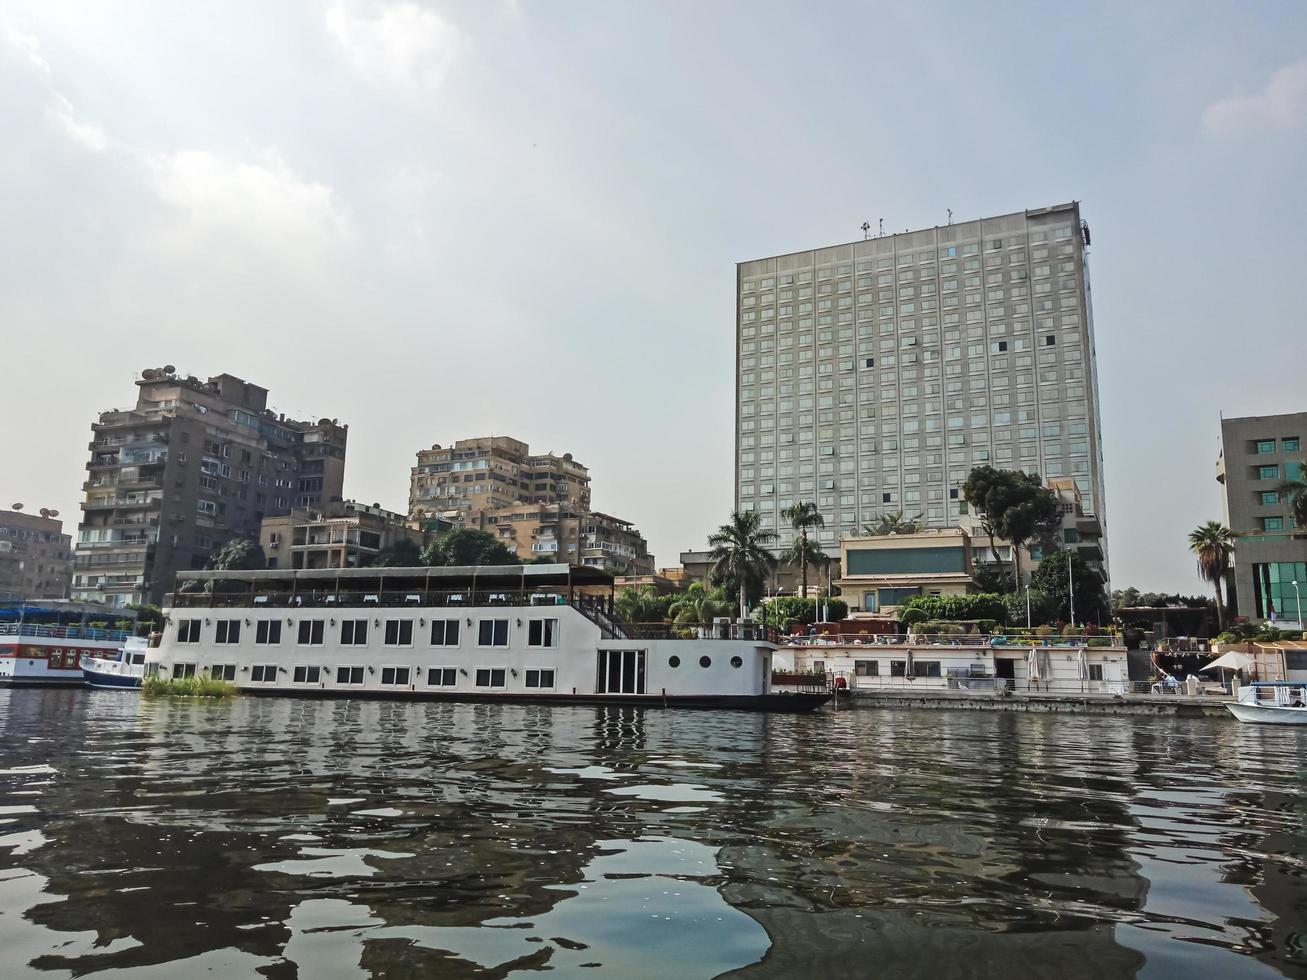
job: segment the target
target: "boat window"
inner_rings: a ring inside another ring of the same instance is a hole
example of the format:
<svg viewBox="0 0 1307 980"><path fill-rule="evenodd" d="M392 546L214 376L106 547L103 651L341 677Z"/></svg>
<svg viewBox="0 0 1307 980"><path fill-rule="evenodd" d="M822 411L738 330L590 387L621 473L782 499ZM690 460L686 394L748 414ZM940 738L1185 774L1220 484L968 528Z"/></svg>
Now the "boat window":
<svg viewBox="0 0 1307 980"><path fill-rule="evenodd" d="M645 694L645 651L625 650L602 650L597 652L597 693L634 694Z"/></svg>
<svg viewBox="0 0 1307 980"><path fill-rule="evenodd" d="M407 667L383 667L381 671L381 684L387 686L407 686L410 684L411 668Z"/></svg>
<svg viewBox="0 0 1307 980"><path fill-rule="evenodd" d="M255 683L272 683L276 681L277 677L277 665L254 665L251 669L251 681Z"/></svg>
<svg viewBox="0 0 1307 980"><path fill-rule="evenodd" d="M319 645L323 644L324 626L324 620L301 620L298 626L298 644L303 645Z"/></svg>
<svg viewBox="0 0 1307 980"><path fill-rule="evenodd" d="M349 619L341 621L341 634L340 641L341 645L363 645L367 644L368 621L364 619Z"/></svg>
<svg viewBox="0 0 1307 980"><path fill-rule="evenodd" d="M445 620L434 620L431 625L431 646L455 646L459 645L460 619L447 619Z"/></svg>
<svg viewBox="0 0 1307 980"><path fill-rule="evenodd" d="M256 625L256 644L265 645L280 644L282 624L280 620L259 620Z"/></svg>
<svg viewBox="0 0 1307 980"><path fill-rule="evenodd" d="M210 666L209 673L211 679L231 682L235 681L236 668L235 664L215 664Z"/></svg>
<svg viewBox="0 0 1307 980"><path fill-rule="evenodd" d="M390 645L412 646L413 620L386 620L385 628L384 643Z"/></svg>
<svg viewBox="0 0 1307 980"><path fill-rule="evenodd" d="M506 687L506 670L502 668L477 668L475 678L477 687L502 688Z"/></svg>
<svg viewBox="0 0 1307 980"><path fill-rule="evenodd" d="M360 666L342 666L336 668L336 683L344 685L362 685L364 680L364 668Z"/></svg>
<svg viewBox="0 0 1307 980"><path fill-rule="evenodd" d="M669 667L674 668L678 668L681 662L679 656L673 655L669 657L668 663Z"/></svg>
<svg viewBox="0 0 1307 980"><path fill-rule="evenodd" d="M552 669L527 669L525 673L525 688L553 688L555 683L555 671Z"/></svg>
<svg viewBox="0 0 1307 980"><path fill-rule="evenodd" d="M183 619L178 622L178 626L177 643L198 643L200 639L201 620L197 619Z"/></svg>
<svg viewBox="0 0 1307 980"><path fill-rule="evenodd" d="M192 663L177 663L173 666L172 675L174 679L182 679L194 677L196 672L196 664Z"/></svg>
<svg viewBox="0 0 1307 980"><path fill-rule="evenodd" d="M528 621L528 647L558 647L558 619L533 619Z"/></svg>
<svg viewBox="0 0 1307 980"><path fill-rule="evenodd" d="M455 668L428 668L427 681L428 686L437 686L452 687L456 685L457 681L457 673Z"/></svg>
<svg viewBox="0 0 1307 980"><path fill-rule="evenodd" d="M294 683L319 683L321 678L321 667L314 665L298 665L294 667L293 676Z"/></svg>
<svg viewBox="0 0 1307 980"><path fill-rule="evenodd" d="M132 655L131 662L134 665L140 665L145 663L145 654L141 653Z"/></svg>
<svg viewBox="0 0 1307 980"><path fill-rule="evenodd" d="M217 621L215 640L216 644L235 644L239 642L241 622L239 619L222 619Z"/></svg>
<svg viewBox="0 0 1307 980"><path fill-rule="evenodd" d="M734 668L741 668L743 664L743 661L741 657L737 655L732 657L730 661L730 665Z"/></svg>
<svg viewBox="0 0 1307 980"><path fill-rule="evenodd" d="M478 645L483 647L490 646L508 646L508 619L484 619L479 621L479 632Z"/></svg>

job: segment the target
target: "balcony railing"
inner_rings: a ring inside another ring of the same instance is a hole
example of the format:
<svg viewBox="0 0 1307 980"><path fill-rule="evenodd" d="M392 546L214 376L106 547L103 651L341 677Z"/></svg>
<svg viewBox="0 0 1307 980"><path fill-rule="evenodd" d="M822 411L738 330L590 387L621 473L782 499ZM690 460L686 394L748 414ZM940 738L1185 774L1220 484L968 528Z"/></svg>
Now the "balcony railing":
<svg viewBox="0 0 1307 980"><path fill-rule="evenodd" d="M77 640L123 641L130 635L127 631L101 629L79 626L64 626L7 622L0 624L0 636L9 636Z"/></svg>
<svg viewBox="0 0 1307 980"><path fill-rule="evenodd" d="M1059 637L1012 637L1000 635L908 634L901 633L855 634L821 633L823 634L784 637L781 642L787 646L811 648L848 647L911 647L927 646L1026 651L1032 648L1070 648L1114 646L1120 649L1121 645L1119 638L1106 635Z"/></svg>

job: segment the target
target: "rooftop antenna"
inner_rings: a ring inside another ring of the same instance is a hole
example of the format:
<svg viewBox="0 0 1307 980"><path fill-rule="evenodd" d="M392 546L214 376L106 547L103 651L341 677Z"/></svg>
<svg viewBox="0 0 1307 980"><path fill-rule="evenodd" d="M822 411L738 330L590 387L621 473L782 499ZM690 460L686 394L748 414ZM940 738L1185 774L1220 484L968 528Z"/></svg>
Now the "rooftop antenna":
<svg viewBox="0 0 1307 980"><path fill-rule="evenodd" d="M881 217L878 221L878 237L883 237L884 234L883 229L883 223L884 219Z"/></svg>
<svg viewBox="0 0 1307 980"><path fill-rule="evenodd" d="M952 215L953 213L951 208L947 208L948 220L948 225L952 225Z"/></svg>
<svg viewBox="0 0 1307 980"><path fill-rule="evenodd" d="M868 240L870 236L869 237L869 232L870 226L868 222L864 221L860 227L864 234L864 240Z"/></svg>

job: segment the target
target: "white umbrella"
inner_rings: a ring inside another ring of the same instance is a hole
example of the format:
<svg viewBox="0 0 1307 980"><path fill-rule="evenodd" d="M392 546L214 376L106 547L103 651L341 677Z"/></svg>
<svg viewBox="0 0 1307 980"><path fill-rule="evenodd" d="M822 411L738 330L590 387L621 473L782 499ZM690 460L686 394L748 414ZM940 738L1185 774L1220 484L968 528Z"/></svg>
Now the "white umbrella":
<svg viewBox="0 0 1307 980"><path fill-rule="evenodd" d="M1028 658L1028 683L1038 683L1040 679L1040 675L1038 651L1036 648L1032 648L1029 653Z"/></svg>
<svg viewBox="0 0 1307 980"><path fill-rule="evenodd" d="M1253 663L1252 657L1237 651L1230 651L1199 669L1205 671L1216 669L1225 669L1238 671L1243 670Z"/></svg>

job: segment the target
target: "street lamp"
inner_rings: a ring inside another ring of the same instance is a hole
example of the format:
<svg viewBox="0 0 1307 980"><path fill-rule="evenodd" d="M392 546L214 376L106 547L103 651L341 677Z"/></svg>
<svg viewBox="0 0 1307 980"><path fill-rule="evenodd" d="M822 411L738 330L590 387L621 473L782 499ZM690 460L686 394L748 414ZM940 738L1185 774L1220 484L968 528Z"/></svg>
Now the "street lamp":
<svg viewBox="0 0 1307 980"><path fill-rule="evenodd" d="M1303 622L1301 600L1298 581L1296 579L1291 582L1295 590L1297 620L1300 628L1303 628Z"/></svg>

